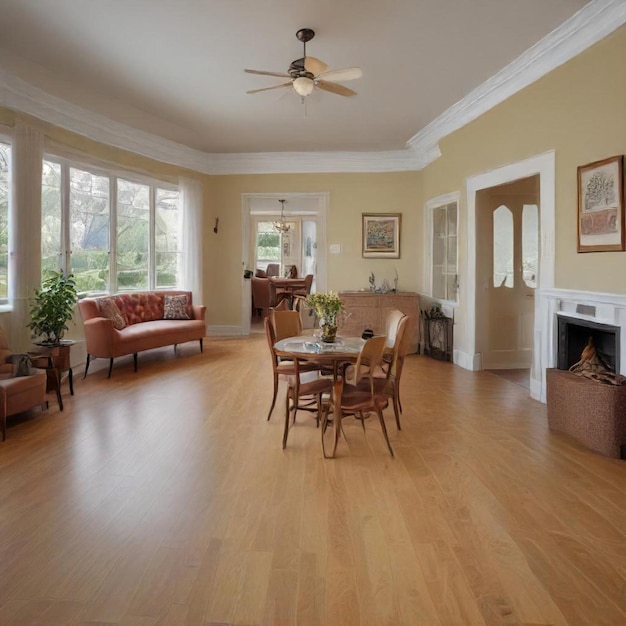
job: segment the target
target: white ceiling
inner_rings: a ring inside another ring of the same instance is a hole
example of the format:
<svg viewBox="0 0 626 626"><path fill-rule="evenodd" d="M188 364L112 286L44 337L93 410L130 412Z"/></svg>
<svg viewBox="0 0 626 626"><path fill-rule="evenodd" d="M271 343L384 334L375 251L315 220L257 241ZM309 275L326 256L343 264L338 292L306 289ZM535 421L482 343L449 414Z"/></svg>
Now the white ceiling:
<svg viewBox="0 0 626 626"><path fill-rule="evenodd" d="M132 127L207 153L247 153L293 151L375 151L403 149L413 135L577 12L587 0L0 0L0 64L7 71L48 93ZM302 45L294 35L302 27L314 28L316 36L307 46L307 53L326 62L333 69L356 66L364 70L362 79L345 84L359 93L351 99L318 90L307 99L306 113L299 97L289 88L247 96L246 90L278 84L285 79L245 74L243 68L285 72L291 61L302 56Z"/></svg>

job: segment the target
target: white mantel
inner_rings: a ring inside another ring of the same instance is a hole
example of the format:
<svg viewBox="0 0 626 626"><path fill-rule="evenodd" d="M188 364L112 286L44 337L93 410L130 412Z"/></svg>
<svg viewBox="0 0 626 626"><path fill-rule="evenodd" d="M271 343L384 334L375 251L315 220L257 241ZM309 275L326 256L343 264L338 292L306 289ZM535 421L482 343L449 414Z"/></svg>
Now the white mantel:
<svg viewBox="0 0 626 626"><path fill-rule="evenodd" d="M626 375L626 295L558 289L537 290L536 297L540 300L535 310L540 317L539 331L535 333L533 371L531 375L531 396L546 403L546 369L556 367L557 359L557 313L579 319L612 325L620 328L620 374ZM579 310L581 305L587 307L595 307L595 313L586 310L584 314Z"/></svg>

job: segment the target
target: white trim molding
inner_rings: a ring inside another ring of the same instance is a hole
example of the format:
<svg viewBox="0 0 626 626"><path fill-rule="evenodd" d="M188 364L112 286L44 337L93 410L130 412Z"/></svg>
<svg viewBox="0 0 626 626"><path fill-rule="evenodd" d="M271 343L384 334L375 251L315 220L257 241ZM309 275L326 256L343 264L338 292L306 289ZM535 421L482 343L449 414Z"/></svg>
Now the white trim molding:
<svg viewBox="0 0 626 626"><path fill-rule="evenodd" d="M626 22L626 2L622 0L592 0L575 14L508 65L451 107L412 137L407 143L421 156L423 168L441 155L438 144L444 137L459 129L574 57L613 32Z"/></svg>
<svg viewBox="0 0 626 626"><path fill-rule="evenodd" d="M536 381L537 394L530 394L546 403L546 369L557 366L557 314L566 315L572 318L584 320L588 320L620 327L620 374L626 374L626 295L620 294L582 291L552 288L537 290L539 305L535 327L539 326L541 335L544 338L540 376ZM580 305L585 305L585 313L579 313ZM591 308L592 314L587 313Z"/></svg>
<svg viewBox="0 0 626 626"><path fill-rule="evenodd" d="M465 335L466 339L464 363L472 364L472 369L482 369L480 354L476 352L476 310L477 288L476 264L477 244L476 221L476 195L478 191L535 175L540 175L540 248L538 273L539 279L538 288L545 290L554 288L555 263L555 151L550 151L539 155L468 178L466 182L467 198L467 252L465 284L461 286L461 299L464 303L465 317ZM540 322L542 315L540 311L541 299L535 297L535 315L533 357L531 372L531 391L541 389L539 377L545 374L545 364L547 357L546 337ZM540 396L533 395L537 400Z"/></svg>

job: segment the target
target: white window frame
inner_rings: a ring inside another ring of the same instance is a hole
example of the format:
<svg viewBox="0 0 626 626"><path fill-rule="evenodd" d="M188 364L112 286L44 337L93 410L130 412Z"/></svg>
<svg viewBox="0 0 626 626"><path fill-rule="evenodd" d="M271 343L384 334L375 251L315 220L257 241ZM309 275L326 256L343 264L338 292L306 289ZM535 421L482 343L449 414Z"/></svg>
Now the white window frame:
<svg viewBox="0 0 626 626"><path fill-rule="evenodd" d="M103 167L70 159L53 154L45 153L42 160L58 163L61 167L61 223L62 227L60 256L61 268L67 274L71 268L70 211L70 168L80 169L94 175L109 178L109 283L109 291L96 291L85 293L80 295L98 295L112 293L138 291L133 289L119 289L117 282L116 254L117 236L117 183L119 178L129 182L148 186L150 207L149 212L149 282L147 290L172 289L172 287L156 288L156 188L181 192L179 186L175 184L154 178L119 169L113 169L109 170ZM174 288L179 288L183 277L178 276L178 285ZM178 240L182 241L182 231ZM181 206L178 211L183 211Z"/></svg>
<svg viewBox="0 0 626 626"><path fill-rule="evenodd" d="M13 245L12 226L13 218L12 213L14 201L14 191L16 187L16 181L14 180L15 172L13 165L14 137L9 128L0 125L0 141L10 145L10 150L8 180L9 187L8 191L7 224L7 243L8 247L7 256L7 297L0 297L0 311L7 311L11 310L10 299L11 289L11 285L16 279L14 272L14 265L11 261L11 257L13 253Z"/></svg>
<svg viewBox="0 0 626 626"><path fill-rule="evenodd" d="M460 206L460 192L451 192L426 201L424 212L424 284L426 288L428 296L443 304L455 307L459 305L458 282L459 258L459 228ZM457 287L454 299L447 299L435 298L433 295L433 247L432 247L434 223L433 216L434 210L455 202L457 206L456 265L456 283Z"/></svg>

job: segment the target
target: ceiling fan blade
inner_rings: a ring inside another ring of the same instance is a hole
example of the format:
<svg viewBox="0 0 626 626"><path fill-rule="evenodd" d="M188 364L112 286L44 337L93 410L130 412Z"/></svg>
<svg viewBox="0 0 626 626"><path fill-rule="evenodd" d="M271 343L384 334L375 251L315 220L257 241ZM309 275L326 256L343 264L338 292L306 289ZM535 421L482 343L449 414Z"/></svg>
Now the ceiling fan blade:
<svg viewBox="0 0 626 626"><path fill-rule="evenodd" d="M315 77L329 70L327 64L320 60L314 57L307 56L304 60L304 67L306 71L312 73Z"/></svg>
<svg viewBox="0 0 626 626"><path fill-rule="evenodd" d="M342 85L335 83L331 82L327 82L323 80L316 80L315 84L321 89L335 94L349 97L357 95L358 93Z"/></svg>
<svg viewBox="0 0 626 626"><path fill-rule="evenodd" d="M250 90L245 93L250 94L254 94L260 92L276 89L286 87L290 87L292 86L292 82L290 80L289 82L269 87L251 90Z"/></svg>
<svg viewBox="0 0 626 626"><path fill-rule="evenodd" d="M289 75L285 73L277 72L261 71L249 69L244 69L244 72L253 74L270 76L274 76L284 78L290 78L290 75Z"/></svg>
<svg viewBox="0 0 626 626"><path fill-rule="evenodd" d="M332 70L315 77L325 81L334 82L340 82L358 79L362 77L363 73L361 69L356 67L352 68L348 68L339 70Z"/></svg>

